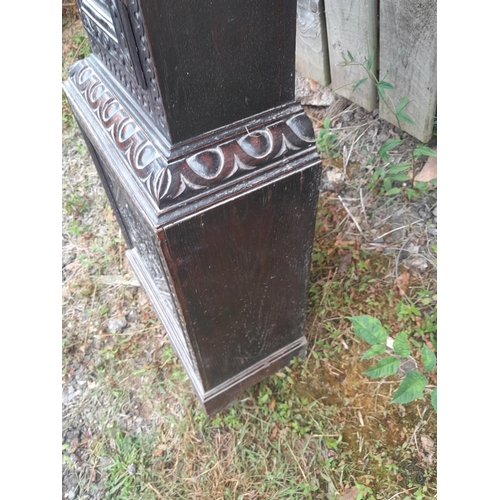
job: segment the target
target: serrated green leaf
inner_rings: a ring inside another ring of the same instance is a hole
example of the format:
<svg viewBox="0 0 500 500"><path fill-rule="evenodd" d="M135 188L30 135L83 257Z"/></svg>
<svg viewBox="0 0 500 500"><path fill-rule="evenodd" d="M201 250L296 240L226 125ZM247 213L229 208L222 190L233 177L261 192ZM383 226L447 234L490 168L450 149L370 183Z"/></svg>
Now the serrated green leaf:
<svg viewBox="0 0 500 500"><path fill-rule="evenodd" d="M354 333L362 339L371 345L380 344L385 344L387 337L387 332L378 319L368 315L349 317L354 327Z"/></svg>
<svg viewBox="0 0 500 500"><path fill-rule="evenodd" d="M390 173L392 174L390 176L392 181L404 182L409 180L409 179L408 175L403 173L394 174Z"/></svg>
<svg viewBox="0 0 500 500"><path fill-rule="evenodd" d="M433 156L433 157L437 156L437 153L432 149L424 145L421 144L417 146L413 152L413 155L415 159L417 159L421 156Z"/></svg>
<svg viewBox="0 0 500 500"><path fill-rule="evenodd" d="M391 403L405 404L419 398L422 394L427 384L427 379L419 370L412 370L407 373L400 386L395 393Z"/></svg>
<svg viewBox="0 0 500 500"><path fill-rule="evenodd" d="M431 394L431 402L434 409L437 413L437 388L436 386Z"/></svg>
<svg viewBox="0 0 500 500"><path fill-rule="evenodd" d="M422 346L421 353L421 357L423 366L426 371L431 371L436 365L436 356L434 352L426 345L425 344Z"/></svg>
<svg viewBox="0 0 500 500"><path fill-rule="evenodd" d="M378 155L384 159L387 158L387 152L391 150L398 146L402 141L401 139L393 138L388 140L379 148Z"/></svg>
<svg viewBox="0 0 500 500"><path fill-rule="evenodd" d="M390 189L385 193L387 197L388 196L392 196L397 194L401 192L401 188L399 188L395 187L395 188Z"/></svg>
<svg viewBox="0 0 500 500"><path fill-rule="evenodd" d="M348 56L351 62L354 62L354 58L350 52L351 51L347 51Z"/></svg>
<svg viewBox="0 0 500 500"><path fill-rule="evenodd" d="M403 162L405 163L397 164L391 164L390 168L389 169L389 173L392 174L400 173L406 171L411 167L411 163L407 162Z"/></svg>
<svg viewBox="0 0 500 500"><path fill-rule="evenodd" d="M411 351L410 346L408 340L408 332L401 332L396 335L394 341L393 348L395 353L405 358L409 356Z"/></svg>
<svg viewBox="0 0 500 500"><path fill-rule="evenodd" d="M378 378L395 374L400 366L400 360L396 358L392 357L387 357L380 360L376 365L371 367L362 373L372 378Z"/></svg>
<svg viewBox="0 0 500 500"><path fill-rule="evenodd" d="M360 80L355 84L355 86L353 88L353 92L357 90L357 88L368 80L368 78L364 78Z"/></svg>
<svg viewBox="0 0 500 500"><path fill-rule="evenodd" d="M385 352L386 348L386 346L382 344L375 344L367 350L363 356L362 356L361 360L368 359L379 354L381 354Z"/></svg>

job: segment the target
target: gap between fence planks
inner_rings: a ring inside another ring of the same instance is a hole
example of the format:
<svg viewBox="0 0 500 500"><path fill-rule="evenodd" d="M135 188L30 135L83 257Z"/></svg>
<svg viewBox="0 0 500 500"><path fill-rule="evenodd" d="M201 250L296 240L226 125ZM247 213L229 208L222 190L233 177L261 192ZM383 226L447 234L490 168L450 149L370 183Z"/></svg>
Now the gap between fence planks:
<svg viewBox="0 0 500 500"><path fill-rule="evenodd" d="M437 101L436 54L436 22L437 8L435 0L387 0L381 2L380 13L380 77L387 75L386 80L396 87L386 93L389 105L394 108L404 96L408 96L409 103L405 109L406 114L414 120L415 124L401 123L402 129L423 142L427 142L432 136ZM398 122L385 103L380 101L380 117L397 126Z"/></svg>
<svg viewBox="0 0 500 500"><path fill-rule="evenodd" d="M336 93L343 96L371 112L377 105L377 98L375 86L369 79L353 93L353 88L356 83L367 76L365 70L359 66L351 66L343 67L338 64L344 61L343 54L348 60L348 50L357 62L362 63L367 60L372 50L375 55L372 69L376 72L378 51L377 26L378 0L361 0L354 2L350 0L325 0L325 9L331 77L332 82L331 87Z"/></svg>

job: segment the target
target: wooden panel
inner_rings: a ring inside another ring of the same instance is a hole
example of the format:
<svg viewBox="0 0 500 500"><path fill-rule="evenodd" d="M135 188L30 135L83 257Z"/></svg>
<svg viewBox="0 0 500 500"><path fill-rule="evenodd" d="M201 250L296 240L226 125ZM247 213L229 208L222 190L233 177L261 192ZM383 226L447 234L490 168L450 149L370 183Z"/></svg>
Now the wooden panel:
<svg viewBox="0 0 500 500"><path fill-rule="evenodd" d="M296 0L213 0L209 1L189 0L140 0L152 53L158 76L158 83L166 111L172 142L179 142L277 106L294 100Z"/></svg>
<svg viewBox="0 0 500 500"><path fill-rule="evenodd" d="M314 80L324 86L329 85L331 81L328 57L328 47L326 33L326 26L323 0L298 0L297 7L297 29L296 52L296 69L305 76Z"/></svg>
<svg viewBox="0 0 500 500"><path fill-rule="evenodd" d="M373 51L375 55L374 59L373 70L377 70L377 14L378 4L377 0L361 0L353 2L352 0L325 0L326 23L328 34L328 46L332 84L331 88L337 93L358 104L369 111L373 110L377 104L376 88L371 81L367 81L353 93L353 88L356 83L367 76L365 70L358 66L343 67L338 64L344 61L342 55L348 58L347 51L351 53L356 61L361 63L368 59L369 55Z"/></svg>
<svg viewBox="0 0 500 500"><path fill-rule="evenodd" d="M199 358L200 373L205 390L212 389L256 364L274 352L301 338L304 332L305 311L320 165L316 165L192 217L164 230L169 269L193 348Z"/></svg>
<svg viewBox="0 0 500 500"><path fill-rule="evenodd" d="M402 97L408 96L409 102L405 110L416 124L403 123L403 129L425 143L432 137L433 121L436 111L437 82L436 73L437 48L436 41L436 23L437 5L435 0L389 0L381 2L380 21L380 72L382 76L388 72L386 80L396 88L387 92L389 106L397 105ZM380 117L398 126L394 115L384 102L380 102Z"/></svg>

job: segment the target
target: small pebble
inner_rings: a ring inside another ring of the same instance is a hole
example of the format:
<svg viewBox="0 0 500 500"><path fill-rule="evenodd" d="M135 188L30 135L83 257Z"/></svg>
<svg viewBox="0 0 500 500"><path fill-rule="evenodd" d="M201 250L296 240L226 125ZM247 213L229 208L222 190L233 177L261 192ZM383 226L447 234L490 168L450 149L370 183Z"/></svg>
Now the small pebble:
<svg viewBox="0 0 500 500"><path fill-rule="evenodd" d="M118 318L111 318L108 323L108 328L111 333L116 333L120 332L127 326L127 322L125 318L125 317L122 316Z"/></svg>
<svg viewBox="0 0 500 500"><path fill-rule="evenodd" d="M342 115L342 120L344 123L348 123L348 122L352 121L354 116L352 112L347 112Z"/></svg>

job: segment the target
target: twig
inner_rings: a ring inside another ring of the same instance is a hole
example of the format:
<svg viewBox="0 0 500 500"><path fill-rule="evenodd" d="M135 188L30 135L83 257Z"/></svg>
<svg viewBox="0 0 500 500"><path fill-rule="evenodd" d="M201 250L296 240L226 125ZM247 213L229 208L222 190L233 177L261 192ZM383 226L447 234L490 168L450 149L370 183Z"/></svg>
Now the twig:
<svg viewBox="0 0 500 500"><path fill-rule="evenodd" d="M407 225L396 228L381 235L373 239L376 240L381 238L401 229L403 229L411 226L423 220L422 218Z"/></svg>
<svg viewBox="0 0 500 500"><path fill-rule="evenodd" d="M85 37L79 45L77 50L76 50L74 55L71 61L68 66L68 67L71 66L74 62L76 58L79 53L80 49L85 41L86 41L86 39Z"/></svg>
<svg viewBox="0 0 500 500"><path fill-rule="evenodd" d="M147 483L146 482L146 486L152 490L154 492L155 492L159 499L163 499L164 497L159 493L157 489L152 486L151 484Z"/></svg>
<svg viewBox="0 0 500 500"><path fill-rule="evenodd" d="M418 487L412 487L412 488L404 490L401 492L397 493L389 498L388 500L391 500L404 493L410 492L411 491L417 488Z"/></svg>
<svg viewBox="0 0 500 500"><path fill-rule="evenodd" d="M292 454L292 455L296 462L303 476L306 483L307 484L308 484L308 480L299 462L292 449L288 443L289 442L285 441L286 444L290 450Z"/></svg>
<svg viewBox="0 0 500 500"><path fill-rule="evenodd" d="M368 219L366 213L364 204L362 188L360 188L360 199L362 208L362 212L363 212L366 224L369 225Z"/></svg>
<svg viewBox="0 0 500 500"><path fill-rule="evenodd" d="M397 277L399 276L398 272L399 264L399 260L402 252L405 246L412 237L413 235L414 234L410 234L405 240L400 248L396 259L395 268L395 276Z"/></svg>
<svg viewBox="0 0 500 500"><path fill-rule="evenodd" d="M351 145L350 150L345 163L344 170L344 177L346 177L346 168L349 162L353 149L356 144L369 129L374 122L370 122L365 129L356 139Z"/></svg>
<svg viewBox="0 0 500 500"><path fill-rule="evenodd" d="M313 340L311 349L304 365L303 372L304 373L307 367L308 362L312 354L317 336L318 332L318 328L316 328L314 338ZM326 288L331 279L333 277L336 275L336 271L334 272L332 276L332 271L330 270L324 286ZM319 307L319 309L321 309L323 305L325 298L327 294L325 290L323 290L323 294ZM311 331L312 331L315 325L318 318L318 313L316 313L315 317L311 326Z"/></svg>
<svg viewBox="0 0 500 500"><path fill-rule="evenodd" d="M349 209L344 202L340 195L337 196L344 208L353 221L361 235L364 236L363 232L361 228L356 220L352 214Z"/></svg>
<svg viewBox="0 0 500 500"><path fill-rule="evenodd" d="M350 154L350 152L348 156L346 156L346 152L347 150L345 144L343 147L343 153L342 157L343 161L343 180L345 181L347 177L347 165L349 160Z"/></svg>

